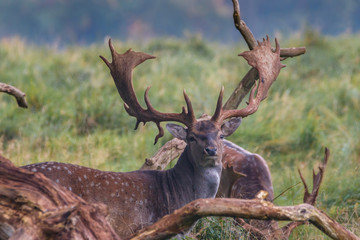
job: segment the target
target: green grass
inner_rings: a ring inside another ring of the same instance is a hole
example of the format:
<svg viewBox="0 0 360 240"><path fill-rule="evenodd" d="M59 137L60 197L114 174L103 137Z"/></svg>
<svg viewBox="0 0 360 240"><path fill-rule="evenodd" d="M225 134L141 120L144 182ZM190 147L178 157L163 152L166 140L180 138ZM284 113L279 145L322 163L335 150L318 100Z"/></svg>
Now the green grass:
<svg viewBox="0 0 360 240"><path fill-rule="evenodd" d="M138 169L146 157L150 156L171 137L168 133L154 146L153 141L158 129L151 123L134 131L135 120L126 114L108 70L98 56L110 56L107 44L84 47L74 46L58 50L55 46L31 46L17 37L0 41L0 81L16 86L26 93L30 108L26 110L18 108L13 98L5 94L0 94L0 153L10 159L18 166L36 162L51 161L68 162L111 171L129 171ZM276 195L300 181L296 170L300 168L311 187L311 172L322 160L325 145L331 150L331 156L316 205L356 234L360 236L360 168L360 44L358 35L329 38L308 33L304 37L279 41L282 47L307 46L307 55L284 61L287 65L270 91L268 99L262 103L257 113L245 119L239 130L229 139L250 151L261 154L267 161L271 170ZM204 113L212 114L220 87L224 84L226 99L249 68L246 62L236 55L245 49L244 45L237 44L229 46L213 43L207 43L196 37L185 40L161 39L146 43L114 42L115 47L120 53L130 47L157 56L157 60L149 60L134 71L134 87L140 100L147 85L152 85L149 95L154 106L162 111L179 111L184 103L181 91L185 88L192 101L197 115ZM214 238L236 236L242 231L223 220L208 220L203 226L209 226L206 231L200 227L198 238ZM303 189L300 184L278 197L274 204L289 205L302 203ZM322 233L312 226L303 226L294 232L291 239L327 239Z"/></svg>

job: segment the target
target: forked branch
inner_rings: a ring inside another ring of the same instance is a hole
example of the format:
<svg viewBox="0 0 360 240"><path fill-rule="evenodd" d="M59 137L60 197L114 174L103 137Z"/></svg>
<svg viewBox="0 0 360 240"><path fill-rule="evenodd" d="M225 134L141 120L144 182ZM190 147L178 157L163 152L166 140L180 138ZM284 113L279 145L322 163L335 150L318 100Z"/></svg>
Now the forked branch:
<svg viewBox="0 0 360 240"><path fill-rule="evenodd" d="M228 110L231 109L237 109L241 102L244 97L246 96L253 86L258 78L258 75L256 69L252 68L245 76L240 82L226 102L223 108ZM244 20L241 19L240 8L238 0L232 0L234 12L233 13L233 17L235 28L239 30L239 31L243 37L249 48L251 51L257 44L257 42L251 31L247 26ZM280 60L284 60L290 57L295 57L303 54L307 51L305 47L300 47L296 48L280 48Z"/></svg>
<svg viewBox="0 0 360 240"><path fill-rule="evenodd" d="M311 193L309 192L307 184L300 170L298 170L299 174L299 175L304 186L304 197L303 202L311 205L315 206L316 200L318 196L319 191L324 175L327 164L330 154L330 150L327 148L325 148L325 155L323 161L319 167L318 166L319 171L316 175L314 169L313 172L313 188ZM297 227L301 225L305 224L305 222L292 222L282 227L282 229L283 235L287 238L288 238L293 230Z"/></svg>

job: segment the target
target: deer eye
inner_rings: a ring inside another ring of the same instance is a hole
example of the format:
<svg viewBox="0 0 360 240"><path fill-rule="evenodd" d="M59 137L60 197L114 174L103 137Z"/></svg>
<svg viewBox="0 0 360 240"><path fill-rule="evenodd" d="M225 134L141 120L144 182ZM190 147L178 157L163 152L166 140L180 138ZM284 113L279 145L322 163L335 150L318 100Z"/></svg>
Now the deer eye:
<svg viewBox="0 0 360 240"><path fill-rule="evenodd" d="M222 134L220 135L220 139L224 139L225 136Z"/></svg>
<svg viewBox="0 0 360 240"><path fill-rule="evenodd" d="M196 142L196 141L195 137L191 136L188 138L189 142Z"/></svg>

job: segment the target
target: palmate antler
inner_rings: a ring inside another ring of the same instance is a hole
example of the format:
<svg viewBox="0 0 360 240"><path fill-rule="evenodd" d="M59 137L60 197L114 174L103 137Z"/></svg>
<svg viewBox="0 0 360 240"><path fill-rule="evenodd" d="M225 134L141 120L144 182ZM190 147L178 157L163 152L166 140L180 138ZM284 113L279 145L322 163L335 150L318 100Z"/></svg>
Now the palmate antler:
<svg viewBox="0 0 360 240"><path fill-rule="evenodd" d="M159 132L155 139L155 144L157 143L158 139L164 135L164 131L159 122L168 121L173 121L182 123L190 129L196 121L191 102L185 91L183 92L187 108L187 112L183 106L181 113L162 113L153 108L148 97L149 86L146 90L144 97L147 109L142 108L138 101L133 88L132 75L132 70L137 66L146 60L155 58L156 57L140 52L135 52L130 49L123 54L117 53L112 46L111 39L109 39L109 46L112 57L112 62L110 63L107 59L102 56L99 57L105 62L105 64L109 67L110 71L119 93L124 102L125 109L129 115L135 117L137 120L135 130L141 122L145 123L151 121L157 124Z"/></svg>
<svg viewBox="0 0 360 240"><path fill-rule="evenodd" d="M264 42L258 42L258 44L253 50L244 52L238 55L244 57L248 62L249 64L257 69L259 73L259 80L255 84L250 93L248 105L245 108L237 110L225 110L222 106L222 101L223 91L221 91L215 113L212 118L212 120L220 123L229 118L234 117L245 117L250 115L256 112L259 106L260 102L266 98L269 89L273 83L277 78L280 72L281 68L286 66L280 63L280 47L278 42L276 38L275 39L276 48L274 53L272 50L268 35L267 38L262 40Z"/></svg>

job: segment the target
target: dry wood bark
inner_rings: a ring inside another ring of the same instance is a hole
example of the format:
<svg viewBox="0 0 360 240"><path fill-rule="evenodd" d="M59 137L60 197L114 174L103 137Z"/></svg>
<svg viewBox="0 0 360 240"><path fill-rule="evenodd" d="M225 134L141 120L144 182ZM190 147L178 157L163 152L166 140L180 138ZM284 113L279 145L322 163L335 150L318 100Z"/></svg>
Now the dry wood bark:
<svg viewBox="0 0 360 240"><path fill-rule="evenodd" d="M18 106L23 108L27 108L28 106L25 97L27 95L20 90L10 85L3 83L0 82L0 92L4 92L15 97L17 102Z"/></svg>
<svg viewBox="0 0 360 240"><path fill-rule="evenodd" d="M303 222L307 221L315 226L324 233L333 239L350 239L359 240L360 238L349 231L328 216L323 212L311 205L306 203L294 206L276 206L269 202L262 200L249 200L222 198L218 199L199 199L192 202L171 214L164 217L154 224L146 228L129 238L133 240L152 239L166 239L184 232L190 228L194 222L203 217L210 216L236 216L242 218L268 220L266 219L298 221Z"/></svg>
<svg viewBox="0 0 360 240"><path fill-rule="evenodd" d="M95 239L120 239L116 234L106 219L107 209L105 205L101 204L90 204L86 202L66 189L46 178L43 174L30 172L24 169L16 168L11 162L0 155L0 239Z"/></svg>

